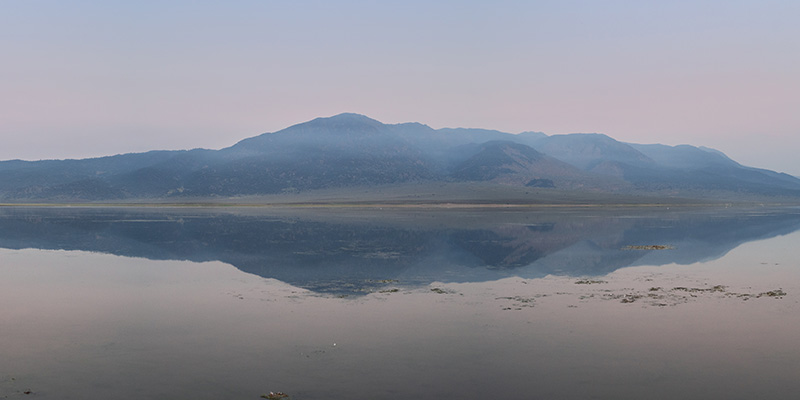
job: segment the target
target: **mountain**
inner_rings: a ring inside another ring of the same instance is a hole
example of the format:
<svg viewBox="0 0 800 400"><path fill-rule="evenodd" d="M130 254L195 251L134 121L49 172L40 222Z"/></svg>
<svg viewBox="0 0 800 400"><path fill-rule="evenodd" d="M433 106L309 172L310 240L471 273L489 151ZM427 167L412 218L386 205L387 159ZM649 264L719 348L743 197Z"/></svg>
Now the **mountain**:
<svg viewBox="0 0 800 400"><path fill-rule="evenodd" d="M542 153L528 146L508 141L490 141L477 146L477 153L455 166L450 176L456 180L471 181L481 181L509 185L543 188L563 188L596 187L601 181L606 188L622 182L613 182L609 179L586 173L571 165Z"/></svg>
<svg viewBox="0 0 800 400"><path fill-rule="evenodd" d="M648 157L660 166L668 168L691 170L716 166L733 167L739 167L740 165L722 153L712 149L695 147L688 145L669 146L658 144L643 145L641 144L631 144L630 146Z"/></svg>
<svg viewBox="0 0 800 400"><path fill-rule="evenodd" d="M159 201L181 202L249 196L280 195L288 196L334 190L353 194L353 188L390 187L401 188L412 195L422 188L440 187L456 190L462 200L490 201L485 198L486 187L492 188L491 201L503 201L504 194L513 192L527 197L522 202L537 202L537 196L551 198L567 195L591 202L592 196L676 196L712 199L734 199L783 200L800 198L800 179L773 171L743 166L716 150L691 146L640 145L620 142L603 134L546 135L536 132L512 134L494 130L455 128L434 129L421 123L386 124L362 115L347 113L297 124L282 130L245 139L230 147L218 150L155 151L79 160L11 161L0 162L0 200L8 202ZM449 193L441 192L435 201L447 202ZM476 184L482 185L482 192L473 190ZM381 201L379 196L369 200Z"/></svg>
<svg viewBox="0 0 800 400"><path fill-rule="evenodd" d="M263 134L240 142L229 148L220 150L224 161L200 168L184 180L184 193L197 196L217 195L222 196L256 194L350 186L389 184L436 179L424 157L421 150L394 134L390 127L367 117L355 114L342 114L331 118L320 118L290 127L279 132Z"/></svg>
<svg viewBox="0 0 800 400"><path fill-rule="evenodd" d="M647 166L652 166L656 163L649 157L628 144L617 141L603 134L570 134L568 135L555 135L543 138L537 141L534 146L540 151L564 161L584 170L589 171L607 163L623 164L636 167Z"/></svg>
<svg viewBox="0 0 800 400"><path fill-rule="evenodd" d="M744 166L736 162L717 150L686 145L670 146L657 144L647 145L633 144L631 146L654 160L656 165L642 168L629 172L626 176L627 180L641 187L676 190L702 189L746 193L757 193L773 196L796 193L798 179L789 175L768 170Z"/></svg>

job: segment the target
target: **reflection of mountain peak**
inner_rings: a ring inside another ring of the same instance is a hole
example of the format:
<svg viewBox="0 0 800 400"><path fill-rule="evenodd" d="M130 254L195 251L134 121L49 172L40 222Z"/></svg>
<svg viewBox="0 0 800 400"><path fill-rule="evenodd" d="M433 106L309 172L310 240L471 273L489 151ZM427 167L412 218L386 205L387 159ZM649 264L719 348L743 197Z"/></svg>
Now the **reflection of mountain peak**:
<svg viewBox="0 0 800 400"><path fill-rule="evenodd" d="M650 264L675 262L688 263L720 256L744 242L792 232L800 227L800 215L793 213L726 214L676 213L662 216L652 213L631 218L611 214L601 215L567 212L495 212L488 220L471 222L474 215L455 212L413 214L358 214L359 220L340 210L335 213L321 213L314 217L289 213L271 214L266 210L250 213L220 213L186 210L176 212L121 209L12 209L0 209L0 247L96 251L124 256L199 261L223 261L249 273L280 280L296 286L329 293L361 293L383 281L401 278L404 284L427 284L434 281L485 281L510 276L536 277L551 274L581 276L603 274L648 260ZM625 245L678 244L675 250L653 253L621 250Z"/></svg>

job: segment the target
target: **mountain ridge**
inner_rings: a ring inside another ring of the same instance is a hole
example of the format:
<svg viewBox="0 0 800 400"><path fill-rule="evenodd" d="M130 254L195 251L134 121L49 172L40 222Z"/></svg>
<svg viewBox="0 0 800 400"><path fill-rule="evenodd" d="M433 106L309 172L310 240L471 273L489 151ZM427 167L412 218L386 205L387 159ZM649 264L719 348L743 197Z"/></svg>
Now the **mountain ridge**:
<svg viewBox="0 0 800 400"><path fill-rule="evenodd" d="M243 139L224 149L163 150L75 160L0 161L0 200L11 202L119 201L129 199L154 199L231 198L241 196L288 194L324 189L439 182L467 186L475 182L494 185L499 192L515 187L595 193L717 199L746 198L775 199L800 199L800 179L770 170L743 166L718 150L687 145L635 144L621 142L603 134L570 134L549 136L540 132L512 134L490 129L456 128L435 129L418 122L387 124L360 114L345 113L299 123L278 131Z"/></svg>

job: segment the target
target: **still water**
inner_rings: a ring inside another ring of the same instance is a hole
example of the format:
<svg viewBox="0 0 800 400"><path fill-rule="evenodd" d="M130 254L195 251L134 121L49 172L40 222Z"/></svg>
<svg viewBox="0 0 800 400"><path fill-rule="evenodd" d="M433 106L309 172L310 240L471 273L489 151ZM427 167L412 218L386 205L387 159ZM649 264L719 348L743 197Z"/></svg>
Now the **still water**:
<svg viewBox="0 0 800 400"><path fill-rule="evenodd" d="M105 399L256 399L271 392L284 392L292 399L489 399L762 398L800 393L800 209L750 209L462 210L358 210L7 208L0 212L0 398Z"/></svg>

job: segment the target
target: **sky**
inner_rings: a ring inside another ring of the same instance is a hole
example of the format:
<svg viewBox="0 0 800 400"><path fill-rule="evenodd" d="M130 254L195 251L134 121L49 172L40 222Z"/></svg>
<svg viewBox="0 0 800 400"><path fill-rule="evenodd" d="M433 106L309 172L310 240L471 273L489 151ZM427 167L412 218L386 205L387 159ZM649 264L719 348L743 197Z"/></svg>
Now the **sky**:
<svg viewBox="0 0 800 400"><path fill-rule="evenodd" d="M435 128L454 127L488 128L507 132L538 131L551 134L598 132L626 142L698 145L715 148L746 165L772 169L800 176L800 35L800 1L617 0L489 1L316 1L294 0L229 1L1 0L0 15L0 160L82 158L159 149L224 148L246 138L323 116L355 111L385 123L420 122Z"/></svg>

